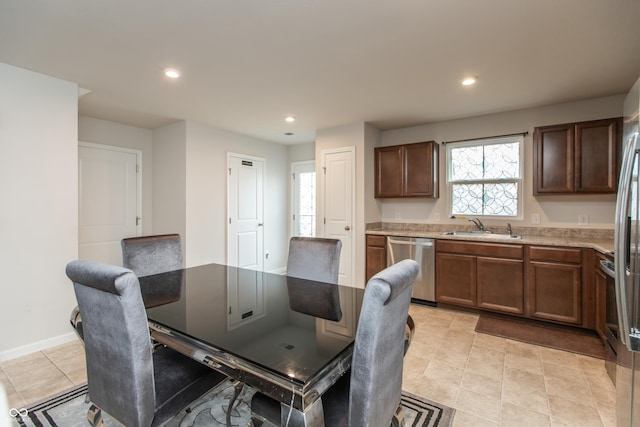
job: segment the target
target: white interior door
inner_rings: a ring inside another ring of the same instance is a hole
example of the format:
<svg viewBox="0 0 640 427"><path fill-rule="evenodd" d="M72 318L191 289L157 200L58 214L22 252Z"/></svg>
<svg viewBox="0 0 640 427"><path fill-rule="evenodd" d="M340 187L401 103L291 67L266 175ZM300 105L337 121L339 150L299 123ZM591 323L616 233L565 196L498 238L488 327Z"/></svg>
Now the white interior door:
<svg viewBox="0 0 640 427"><path fill-rule="evenodd" d="M262 272L249 270L237 270L233 271L229 269L227 275L227 297L228 301L227 326L228 331L247 324L264 317L266 313L265 304L263 276Z"/></svg>
<svg viewBox="0 0 640 427"><path fill-rule="evenodd" d="M323 219L324 237L340 239L342 243L340 262L339 283L343 285L353 285L354 275L354 254L355 248L353 242L355 219L355 198L355 151L354 146L332 150L322 151L323 179Z"/></svg>
<svg viewBox="0 0 640 427"><path fill-rule="evenodd" d="M141 235L140 215L141 187L139 168L141 157L141 151L81 142L79 142L79 257L114 265L122 265L121 238Z"/></svg>
<svg viewBox="0 0 640 427"><path fill-rule="evenodd" d="M263 204L264 159L229 153L228 158L228 246L228 265L259 270L264 269L264 237Z"/></svg>

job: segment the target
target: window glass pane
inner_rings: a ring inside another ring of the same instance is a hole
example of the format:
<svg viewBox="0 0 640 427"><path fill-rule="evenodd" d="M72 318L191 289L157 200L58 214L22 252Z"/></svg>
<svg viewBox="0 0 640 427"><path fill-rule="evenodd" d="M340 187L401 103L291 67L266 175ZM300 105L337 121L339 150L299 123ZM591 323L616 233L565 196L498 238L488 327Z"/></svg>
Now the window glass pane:
<svg viewBox="0 0 640 427"><path fill-rule="evenodd" d="M311 237L315 236L316 217L315 214L315 197L316 193L315 186L315 172L301 172L298 176L297 185L298 195L298 212L296 213L298 221L298 236Z"/></svg>
<svg viewBox="0 0 640 427"><path fill-rule="evenodd" d="M451 180L455 181L462 180L482 179L484 166L483 163L483 146L476 146L474 147L463 147L451 149Z"/></svg>
<svg viewBox="0 0 640 427"><path fill-rule="evenodd" d="M520 173L519 158L519 143L509 143L507 144L497 144L484 146L484 179L490 179L518 178Z"/></svg>
<svg viewBox="0 0 640 427"><path fill-rule="evenodd" d="M483 184L454 184L452 187L452 214L465 215L482 215L483 195Z"/></svg>
<svg viewBox="0 0 640 427"><path fill-rule="evenodd" d="M497 183L495 184L485 184L483 197L484 203L484 215L513 216L517 214L517 183Z"/></svg>
<svg viewBox="0 0 640 427"><path fill-rule="evenodd" d="M517 215L517 200L518 188L517 183L490 183L486 184L452 184L452 214L457 215L482 215L513 216Z"/></svg>
<svg viewBox="0 0 640 427"><path fill-rule="evenodd" d="M517 216L521 189L519 185L521 178L521 146L524 138L518 137L506 137L502 138L468 141L459 145L447 147L447 165L451 205L451 214L455 215L500 216Z"/></svg>
<svg viewBox="0 0 640 427"><path fill-rule="evenodd" d="M455 148L451 149L451 159L450 164L452 181L519 178L520 171L519 156L519 143L508 143Z"/></svg>

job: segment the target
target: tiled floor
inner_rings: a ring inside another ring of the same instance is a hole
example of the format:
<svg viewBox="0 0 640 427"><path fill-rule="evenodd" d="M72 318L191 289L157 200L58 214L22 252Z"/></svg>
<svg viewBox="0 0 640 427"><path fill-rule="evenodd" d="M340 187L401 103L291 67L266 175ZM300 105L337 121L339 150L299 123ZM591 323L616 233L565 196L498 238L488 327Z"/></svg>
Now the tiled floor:
<svg viewBox="0 0 640 427"><path fill-rule="evenodd" d="M615 426L615 389L605 370L602 360L474 332L477 315L412 305L410 312L416 324L415 337L405 358L403 389L455 408L454 427L509 426Z"/></svg>
<svg viewBox="0 0 640 427"><path fill-rule="evenodd" d="M415 336L405 360L404 390L456 408L453 427L512 426L615 426L615 389L605 371L602 360L518 342L474 332L477 316L470 314L412 305L410 311L416 325ZM50 395L86 381L83 347L77 341L17 359L0 363L0 378L7 391L10 406L20 408Z"/></svg>
<svg viewBox="0 0 640 427"><path fill-rule="evenodd" d="M86 382L86 367L83 347L79 340L15 359L0 363L0 379L5 388L9 406L16 408L21 408L64 390Z"/></svg>

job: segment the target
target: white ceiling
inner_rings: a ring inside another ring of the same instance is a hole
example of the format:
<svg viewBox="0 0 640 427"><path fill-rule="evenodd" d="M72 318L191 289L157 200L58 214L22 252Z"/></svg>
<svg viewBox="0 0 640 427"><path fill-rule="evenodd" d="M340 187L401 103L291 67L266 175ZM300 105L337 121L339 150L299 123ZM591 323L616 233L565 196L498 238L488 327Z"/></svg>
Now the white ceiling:
<svg viewBox="0 0 640 427"><path fill-rule="evenodd" d="M502 111L625 93L640 75L640 0L153 0L0 0L0 61L71 81L92 92L79 99L79 112L83 115L149 128L185 119L275 142L288 144L314 141L316 130L357 122L368 122L382 130ZM164 67L180 68L183 76L179 81L170 81L161 73ZM469 74L479 77L475 87L461 87L460 80ZM283 122L289 113L298 119L293 125Z"/></svg>

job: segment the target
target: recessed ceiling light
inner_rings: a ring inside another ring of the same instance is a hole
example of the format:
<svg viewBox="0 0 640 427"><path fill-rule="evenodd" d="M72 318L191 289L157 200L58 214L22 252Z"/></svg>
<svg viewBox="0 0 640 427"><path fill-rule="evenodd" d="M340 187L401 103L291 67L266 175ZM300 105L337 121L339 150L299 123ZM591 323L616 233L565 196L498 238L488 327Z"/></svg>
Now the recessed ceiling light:
<svg viewBox="0 0 640 427"><path fill-rule="evenodd" d="M467 86L469 86L475 84L477 80L475 77L468 77L462 80L462 85Z"/></svg>
<svg viewBox="0 0 640 427"><path fill-rule="evenodd" d="M292 116L287 116L285 119L286 122L291 123L295 122L295 118Z"/></svg>
<svg viewBox="0 0 640 427"><path fill-rule="evenodd" d="M170 77L168 78L176 79L180 77L181 75L180 71L176 69L172 68L165 68L164 71L165 76Z"/></svg>

